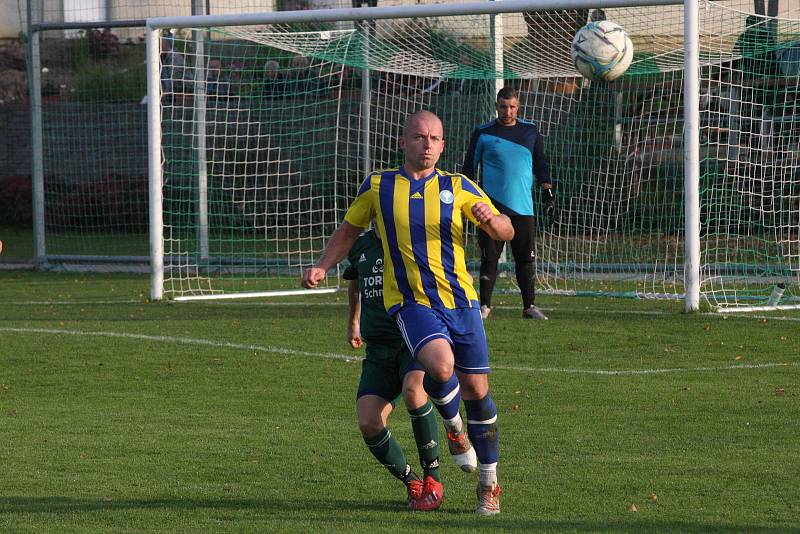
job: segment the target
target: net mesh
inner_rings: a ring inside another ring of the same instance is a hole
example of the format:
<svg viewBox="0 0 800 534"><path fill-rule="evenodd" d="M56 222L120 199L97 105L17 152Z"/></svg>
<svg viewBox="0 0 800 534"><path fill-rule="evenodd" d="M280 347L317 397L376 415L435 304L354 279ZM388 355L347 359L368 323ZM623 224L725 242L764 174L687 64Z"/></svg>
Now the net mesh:
<svg viewBox="0 0 800 534"><path fill-rule="evenodd" d="M396 143L406 114L425 107L442 117L448 142L439 167L459 171L471 129L493 118L496 88L504 83L518 87L521 97L521 117L536 121L543 134L558 197L559 216L552 222L538 216L537 281L543 291L680 298L684 284L683 123L683 23L682 6L548 12L247 27L186 28L162 40L162 93L167 291L170 295L294 288L301 269L318 255L368 171L398 165L403 161ZM794 116L800 48L793 43L798 29L796 21L758 17L707 1L700 9L701 115L701 280L703 296L714 306L766 304L778 283L786 286L781 303L797 300L800 271L800 182L797 178L798 133ZM587 21L605 18L628 30L637 52L625 77L611 84L589 82L576 75L568 51L573 34ZM370 83L366 94L362 78L366 72Z"/></svg>

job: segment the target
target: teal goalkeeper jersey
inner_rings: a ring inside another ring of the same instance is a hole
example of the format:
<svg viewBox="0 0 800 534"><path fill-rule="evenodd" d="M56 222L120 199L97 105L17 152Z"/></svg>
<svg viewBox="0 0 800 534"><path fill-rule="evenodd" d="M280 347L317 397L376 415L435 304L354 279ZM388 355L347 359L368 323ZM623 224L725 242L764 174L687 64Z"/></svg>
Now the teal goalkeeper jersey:
<svg viewBox="0 0 800 534"><path fill-rule="evenodd" d="M354 244L348 254L349 265L343 273L343 278L347 280L358 280L359 292L361 301L360 332L361 337L368 341L374 339L401 339L399 330L394 320L388 315L384 306L383 293L383 281L384 255L381 242L374 230L368 230L363 233Z"/></svg>

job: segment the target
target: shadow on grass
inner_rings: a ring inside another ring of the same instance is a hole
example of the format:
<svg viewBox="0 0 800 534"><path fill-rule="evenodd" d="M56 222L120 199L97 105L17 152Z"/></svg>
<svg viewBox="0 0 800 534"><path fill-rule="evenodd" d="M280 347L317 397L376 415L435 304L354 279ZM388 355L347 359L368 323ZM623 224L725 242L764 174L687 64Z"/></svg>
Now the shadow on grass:
<svg viewBox="0 0 800 534"><path fill-rule="evenodd" d="M163 509L170 512L198 510L245 511L252 520L252 513L263 513L265 519L279 517L283 524L298 520L298 528L310 521L334 520L338 527L351 522L355 525L376 520L371 514L379 514L387 527L395 521L409 521L409 526L431 528L433 532L441 529L471 531L477 527L495 530L528 532L541 531L610 532L730 533L754 532L779 534L787 532L787 526L769 526L761 524L716 524L709 522L659 521L644 517L598 523L590 521L533 519L516 515L512 512L489 518L478 518L471 511L445 508L435 513L409 512L402 501L383 501L357 502L350 500L319 500L231 499L209 500L153 499L102 499L59 497L0 497L0 516L7 514L73 514L77 512L148 510Z"/></svg>

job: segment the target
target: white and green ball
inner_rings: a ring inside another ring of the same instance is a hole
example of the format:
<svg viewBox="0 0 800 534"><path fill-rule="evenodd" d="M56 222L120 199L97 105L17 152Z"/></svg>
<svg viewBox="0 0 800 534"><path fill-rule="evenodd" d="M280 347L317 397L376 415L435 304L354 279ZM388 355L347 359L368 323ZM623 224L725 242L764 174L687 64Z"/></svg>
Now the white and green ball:
<svg viewBox="0 0 800 534"><path fill-rule="evenodd" d="M623 28L614 22L608 21L589 22L577 32L573 40L571 48L571 56L576 69L583 76L591 80L608 82L616 79L624 74L632 62L634 53L632 42Z"/></svg>

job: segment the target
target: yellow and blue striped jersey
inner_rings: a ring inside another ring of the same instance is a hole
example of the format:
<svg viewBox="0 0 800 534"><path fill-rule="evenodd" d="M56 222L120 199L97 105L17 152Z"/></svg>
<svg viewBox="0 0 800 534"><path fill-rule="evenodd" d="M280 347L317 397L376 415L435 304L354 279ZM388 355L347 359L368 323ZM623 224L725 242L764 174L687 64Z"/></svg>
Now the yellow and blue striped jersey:
<svg viewBox="0 0 800 534"><path fill-rule="evenodd" d="M461 174L449 173L436 169L428 177L418 180L410 179L401 168L374 172L365 179L345 216L347 222L357 227L366 228L374 217L381 235L385 258L384 275L384 305L391 315L405 303L413 302L433 308L460 308L479 307L478 298L466 266L464 247L464 216L476 224L471 208L477 203L482 201L490 206L495 214L499 213L484 192L473 182Z"/></svg>

